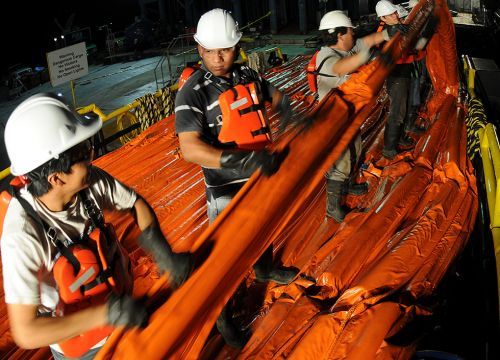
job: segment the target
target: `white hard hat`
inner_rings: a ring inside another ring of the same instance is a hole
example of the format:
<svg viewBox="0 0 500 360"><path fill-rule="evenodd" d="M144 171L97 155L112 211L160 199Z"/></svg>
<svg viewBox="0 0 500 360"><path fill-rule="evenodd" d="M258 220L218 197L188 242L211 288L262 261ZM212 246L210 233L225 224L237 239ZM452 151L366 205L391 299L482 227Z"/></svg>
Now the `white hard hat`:
<svg viewBox="0 0 500 360"><path fill-rule="evenodd" d="M380 0L376 5L376 13L378 17L380 17L390 15L398 11L398 8L391 2L387 0Z"/></svg>
<svg viewBox="0 0 500 360"><path fill-rule="evenodd" d="M338 10L334 10L336 11L331 11L325 14L322 18L320 22L319 30L329 30L329 32L333 32L333 29L340 27L344 27L353 28L352 22L349 17L345 15L342 11Z"/></svg>
<svg viewBox="0 0 500 360"><path fill-rule="evenodd" d="M419 0L410 0L409 3L409 7L412 8L416 5L418 4Z"/></svg>
<svg viewBox="0 0 500 360"><path fill-rule="evenodd" d="M399 19L407 17L409 14L409 13L404 7L400 5L396 5L397 9L397 12Z"/></svg>
<svg viewBox="0 0 500 360"><path fill-rule="evenodd" d="M26 174L54 158L58 158L60 154L96 134L102 128L102 119L86 116L81 116L69 108L61 98L54 94L42 93L30 97L17 106L8 119L4 132L6 149L11 163L11 173L16 176Z"/></svg>
<svg viewBox="0 0 500 360"><path fill-rule="evenodd" d="M234 46L238 43L242 36L242 33L238 30L238 25L228 11L218 8L216 8L202 15L198 22L196 34L194 36L195 41L205 49L216 49L229 48Z"/></svg>

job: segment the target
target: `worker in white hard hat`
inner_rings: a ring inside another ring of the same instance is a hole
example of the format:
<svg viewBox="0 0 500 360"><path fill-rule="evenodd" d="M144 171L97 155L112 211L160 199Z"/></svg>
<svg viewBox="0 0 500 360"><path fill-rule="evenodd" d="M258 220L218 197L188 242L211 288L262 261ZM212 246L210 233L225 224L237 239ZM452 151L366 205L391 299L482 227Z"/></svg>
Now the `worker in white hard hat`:
<svg viewBox="0 0 500 360"><path fill-rule="evenodd" d="M3 271L3 285L12 335L16 343L23 348L30 349L49 346L55 359L76 358L91 359L103 345L115 326L140 327L147 325L148 317L145 306L131 297L133 281L129 256L115 237L110 224L104 222L103 210L132 211L142 232L138 244L153 255L160 270L169 273L174 285L181 285L191 270L191 255L173 253L159 227L154 213L147 203L136 192L124 185L102 170L91 165L93 157L92 137L101 129L102 122L98 117L81 116L68 106L62 98L54 94L37 94L22 102L9 117L5 129L5 143L16 185L11 190L12 197L8 204L2 203L3 225L1 239L1 251Z"/></svg>
<svg viewBox="0 0 500 360"><path fill-rule="evenodd" d="M228 11L221 9L214 9L202 15L199 20L194 38L198 45L198 50L202 64L184 83L177 94L175 104L175 124L180 144L181 151L185 160L200 165L204 172L207 200L207 213L210 224L223 211L235 195L258 168L265 174L271 175L278 170L282 155L270 152L264 148L272 140L268 123L262 101L255 102L255 98L271 102L273 109L281 113L282 118L290 116L290 100L249 67L235 62L239 54L239 42L242 35L236 22ZM298 273L295 269L272 266L273 252L271 246L254 266L256 280L263 282L272 281L282 284L289 284ZM230 308L226 307L219 318L217 325L226 342L234 347L243 347L245 340L243 334L231 322Z"/></svg>
<svg viewBox="0 0 500 360"><path fill-rule="evenodd" d="M350 19L342 11L332 11L325 14L321 20L319 28L322 32L324 45L317 54L315 68L318 95L320 102L330 90L339 86L348 79L350 75L369 60L371 48L390 38L390 34L386 31L371 34L356 40L353 31L354 27ZM356 184L352 181L355 167L359 161L361 152L361 137L359 133L354 140L325 175L327 183L327 198L326 215L338 222L342 222L346 214L347 210L342 204L343 195L347 193L358 195L366 193L368 188L366 183Z"/></svg>
<svg viewBox="0 0 500 360"><path fill-rule="evenodd" d="M411 75L413 67L412 61L405 62L399 61L387 79L386 83L388 94L390 99L389 112L387 116L387 121L384 132L384 146L381 154L388 159L392 159L400 152L411 149L414 145L414 141L404 130L404 123L407 113L407 106L410 84ZM408 32L407 25L402 23L398 15L398 7L388 0L379 0L376 5L376 13L382 23L382 30L398 29L402 33Z"/></svg>

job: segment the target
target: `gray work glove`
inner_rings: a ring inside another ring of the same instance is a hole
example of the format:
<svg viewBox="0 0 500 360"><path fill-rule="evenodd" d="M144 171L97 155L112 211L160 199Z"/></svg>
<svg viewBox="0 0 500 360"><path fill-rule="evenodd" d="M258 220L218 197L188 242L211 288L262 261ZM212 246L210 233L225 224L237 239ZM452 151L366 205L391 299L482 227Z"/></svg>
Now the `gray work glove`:
<svg viewBox="0 0 500 360"><path fill-rule="evenodd" d="M403 35L407 35L408 34L410 30L409 25L405 24L394 24L396 25L391 25L386 27L382 32L384 40L388 40L394 36L399 32Z"/></svg>
<svg viewBox="0 0 500 360"><path fill-rule="evenodd" d="M149 316L143 303L134 299L130 296L126 295L119 296L113 293L112 293L107 303L107 320L108 324L118 327L118 326L135 327L146 327Z"/></svg>
<svg viewBox="0 0 500 360"><path fill-rule="evenodd" d="M141 233L138 239L139 246L152 255L161 272L169 274L174 286L177 287L181 285L188 277L192 270L193 264L190 253L174 253L159 227L155 225L150 225Z"/></svg>
<svg viewBox="0 0 500 360"><path fill-rule="evenodd" d="M266 150L256 151L228 150L224 150L221 155L220 162L221 168L236 169L240 170L246 173L252 173L260 168L264 175L269 176L277 172L282 162L286 156L286 152L270 152Z"/></svg>

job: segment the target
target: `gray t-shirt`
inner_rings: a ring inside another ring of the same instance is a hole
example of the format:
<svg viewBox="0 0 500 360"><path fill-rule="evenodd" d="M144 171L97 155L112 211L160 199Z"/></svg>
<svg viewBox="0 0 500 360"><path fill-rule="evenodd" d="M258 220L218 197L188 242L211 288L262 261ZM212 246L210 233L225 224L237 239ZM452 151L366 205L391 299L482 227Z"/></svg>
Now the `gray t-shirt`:
<svg viewBox="0 0 500 360"><path fill-rule="evenodd" d="M321 101L326 94L332 89L338 87L348 79L350 75L348 74L341 76L333 73L332 69L336 62L345 57L353 55L357 53L366 47L362 39L358 39L353 47L350 51L346 51L330 48L332 47L323 46L318 53L316 60L316 70L324 59L325 61L318 72L329 75L334 75L330 77L318 75L317 79L319 100Z"/></svg>

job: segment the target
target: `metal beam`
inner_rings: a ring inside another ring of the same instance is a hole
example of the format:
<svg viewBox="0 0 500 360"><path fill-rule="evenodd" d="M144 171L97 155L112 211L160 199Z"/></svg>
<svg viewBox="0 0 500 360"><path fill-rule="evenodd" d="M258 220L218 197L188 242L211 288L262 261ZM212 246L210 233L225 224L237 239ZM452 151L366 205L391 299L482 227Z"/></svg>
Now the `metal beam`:
<svg viewBox="0 0 500 360"><path fill-rule="evenodd" d="M232 0L234 16L240 27L241 27L245 24L243 24L242 7L241 4L241 0Z"/></svg>
<svg viewBox="0 0 500 360"><path fill-rule="evenodd" d="M269 0L269 9L271 13L270 20L270 29L272 34L276 34L278 31L278 15L277 0Z"/></svg>
<svg viewBox="0 0 500 360"><path fill-rule="evenodd" d="M307 32L307 13L306 0L298 0L299 21L299 29L302 34L306 34Z"/></svg>

